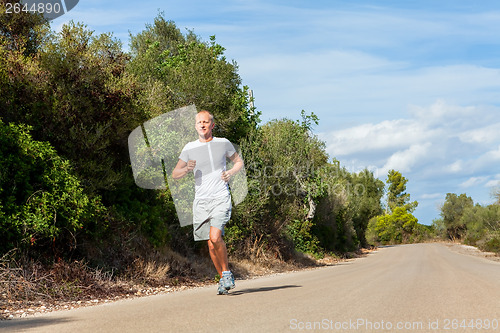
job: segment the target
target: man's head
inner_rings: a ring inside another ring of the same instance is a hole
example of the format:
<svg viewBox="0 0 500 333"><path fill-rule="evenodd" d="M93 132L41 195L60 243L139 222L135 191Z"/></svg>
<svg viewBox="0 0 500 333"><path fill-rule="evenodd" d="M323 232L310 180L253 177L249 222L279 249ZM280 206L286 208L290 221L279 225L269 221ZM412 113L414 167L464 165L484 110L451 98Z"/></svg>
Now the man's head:
<svg viewBox="0 0 500 333"><path fill-rule="evenodd" d="M196 120L195 127L201 139L202 138L207 139L211 137L212 137L212 131L214 127L215 123L214 125L213 115L209 112L205 110L201 110L196 116Z"/></svg>

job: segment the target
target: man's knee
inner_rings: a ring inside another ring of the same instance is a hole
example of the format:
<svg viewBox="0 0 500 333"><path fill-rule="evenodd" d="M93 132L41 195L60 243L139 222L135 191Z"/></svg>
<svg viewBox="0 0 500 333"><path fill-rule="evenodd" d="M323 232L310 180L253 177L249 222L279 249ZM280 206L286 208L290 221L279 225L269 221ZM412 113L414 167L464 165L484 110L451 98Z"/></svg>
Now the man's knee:
<svg viewBox="0 0 500 333"><path fill-rule="evenodd" d="M216 246L222 243L223 242L222 237L222 233L219 229L212 227L210 231L209 240L210 244L211 242L213 246Z"/></svg>

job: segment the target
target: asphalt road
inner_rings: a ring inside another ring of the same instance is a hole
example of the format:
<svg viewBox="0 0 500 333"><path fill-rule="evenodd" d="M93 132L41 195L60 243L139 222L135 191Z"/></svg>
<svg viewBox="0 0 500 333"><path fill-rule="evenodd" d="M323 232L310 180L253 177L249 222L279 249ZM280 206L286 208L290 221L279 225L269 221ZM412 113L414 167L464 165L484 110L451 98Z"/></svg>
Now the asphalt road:
<svg viewBox="0 0 500 333"><path fill-rule="evenodd" d="M382 248L366 257L324 268L290 273L243 281L236 281L236 288L226 296L216 296L216 285L202 288L123 301L68 311L57 312L29 318L0 322L0 331L31 332L273 332L310 332L314 331L353 332L500 332L500 263L477 257L457 253L440 244L416 244Z"/></svg>

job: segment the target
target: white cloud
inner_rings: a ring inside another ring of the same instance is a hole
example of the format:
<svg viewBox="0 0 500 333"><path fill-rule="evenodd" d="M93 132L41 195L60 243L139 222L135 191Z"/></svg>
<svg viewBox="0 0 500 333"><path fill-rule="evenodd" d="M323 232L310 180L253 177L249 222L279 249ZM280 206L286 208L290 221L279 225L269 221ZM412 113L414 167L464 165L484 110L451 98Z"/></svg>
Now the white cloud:
<svg viewBox="0 0 500 333"><path fill-rule="evenodd" d="M489 177L472 177L467 180L459 185L460 187L464 188L468 188L480 185L484 183L488 178Z"/></svg>
<svg viewBox="0 0 500 333"><path fill-rule="evenodd" d="M500 158L500 146L498 146L498 148L494 150L489 151L487 154L492 160L499 160Z"/></svg>
<svg viewBox="0 0 500 333"><path fill-rule="evenodd" d="M409 105L409 112L416 121L424 123L429 126L439 125L442 127L447 127L450 120L453 121L457 119L464 119L473 116L476 108L472 106L465 107L447 104L443 99L439 99L434 103L428 107L413 105Z"/></svg>
<svg viewBox="0 0 500 333"><path fill-rule="evenodd" d="M390 156L386 164L382 168L382 173L386 173L392 169L397 170L401 172L407 172L411 171L413 166L418 164L426 160L429 148L433 145L429 142L423 144L416 144L412 145L407 149L403 151L399 151Z"/></svg>
<svg viewBox="0 0 500 333"><path fill-rule="evenodd" d="M497 180L492 180L488 181L485 185L485 187L500 187L500 179L495 179Z"/></svg>
<svg viewBox="0 0 500 333"><path fill-rule="evenodd" d="M386 150L391 149L404 148L428 139L437 134L435 130L429 129L423 126L418 121L403 119L398 120L384 121L377 124L365 124L342 130L333 132L328 135L323 134L328 144L328 150L336 156L341 156L376 150Z"/></svg>
<svg viewBox="0 0 500 333"><path fill-rule="evenodd" d="M474 106L458 106L449 104L440 99L428 107L411 106L408 119L385 120L378 123L369 123L320 134L321 138L326 142L329 155L340 159L363 161L373 164L374 155L377 157L378 167L385 171L394 168L402 172L415 171L421 175L425 173L432 174L436 177L445 174L451 174L471 177L478 173L490 173L490 169L500 160L500 147L497 140L490 139L491 134L494 139L496 134L494 130L496 123L491 124L491 115L497 114L498 107ZM422 165L418 170L411 169L416 165ZM482 138L478 135L482 132L486 134ZM469 139L460 140L460 137Z"/></svg>
<svg viewBox="0 0 500 333"><path fill-rule="evenodd" d="M494 171L497 171L499 167L498 166L500 163L500 146L496 146L490 145L483 143L478 143L474 145L477 151L473 160L472 158L468 164L468 168L470 172L477 173L486 173L490 174Z"/></svg>
<svg viewBox="0 0 500 333"><path fill-rule="evenodd" d="M462 133L458 135L460 139L464 142L469 143L485 143L500 142L500 122L499 122L484 127L470 130Z"/></svg>

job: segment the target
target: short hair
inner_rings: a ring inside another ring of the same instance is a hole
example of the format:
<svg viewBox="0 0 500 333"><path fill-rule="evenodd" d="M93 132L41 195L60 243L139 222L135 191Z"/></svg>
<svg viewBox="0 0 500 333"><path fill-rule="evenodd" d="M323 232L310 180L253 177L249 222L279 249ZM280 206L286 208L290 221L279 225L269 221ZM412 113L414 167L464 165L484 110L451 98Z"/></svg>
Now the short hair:
<svg viewBox="0 0 500 333"><path fill-rule="evenodd" d="M198 112L197 115L203 113L208 113L210 119L213 124L214 120L214 117L212 113L206 110L202 110Z"/></svg>

